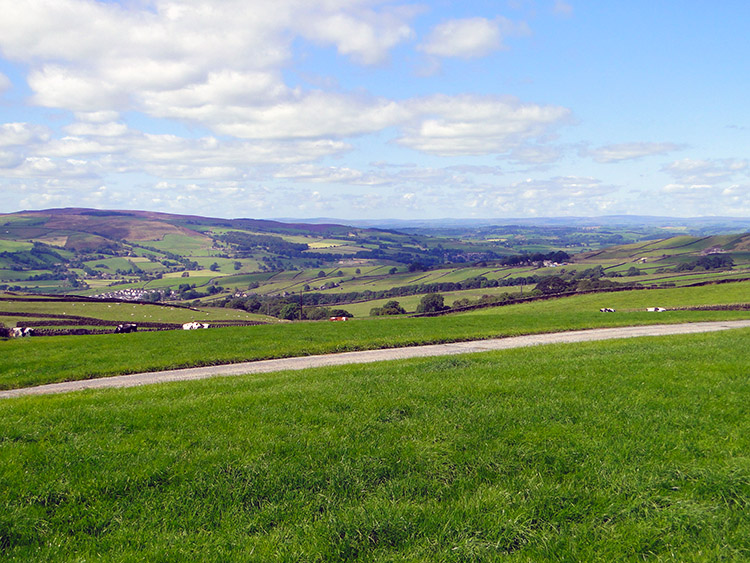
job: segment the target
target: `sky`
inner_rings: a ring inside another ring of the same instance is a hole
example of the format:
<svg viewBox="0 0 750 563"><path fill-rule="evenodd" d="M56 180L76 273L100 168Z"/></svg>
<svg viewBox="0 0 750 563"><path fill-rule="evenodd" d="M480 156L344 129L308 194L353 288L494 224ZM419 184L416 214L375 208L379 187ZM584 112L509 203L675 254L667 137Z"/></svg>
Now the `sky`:
<svg viewBox="0 0 750 563"><path fill-rule="evenodd" d="M750 3L745 0L629 0L467 0L461 1L299 0L0 0L0 212L67 207L147 210L218 217L380 219L507 218L619 215L750 216Z"/></svg>

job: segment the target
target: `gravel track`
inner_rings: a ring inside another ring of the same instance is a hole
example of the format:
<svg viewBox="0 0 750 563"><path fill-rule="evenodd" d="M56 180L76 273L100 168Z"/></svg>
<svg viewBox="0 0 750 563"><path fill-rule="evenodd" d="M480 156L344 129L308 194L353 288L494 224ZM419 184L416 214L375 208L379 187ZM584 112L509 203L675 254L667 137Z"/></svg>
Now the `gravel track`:
<svg viewBox="0 0 750 563"><path fill-rule="evenodd" d="M89 389L118 388L131 387L159 383L194 380L220 376L229 376L264 373L288 370L299 370L315 367L334 366L423 357L443 356L560 343L572 343L649 336L688 334L750 327L750 320L677 324L625 327L574 331L442 344L352 352L257 361L224 365L143 373L67 382L4 391L0 391L0 399L30 395L53 394Z"/></svg>

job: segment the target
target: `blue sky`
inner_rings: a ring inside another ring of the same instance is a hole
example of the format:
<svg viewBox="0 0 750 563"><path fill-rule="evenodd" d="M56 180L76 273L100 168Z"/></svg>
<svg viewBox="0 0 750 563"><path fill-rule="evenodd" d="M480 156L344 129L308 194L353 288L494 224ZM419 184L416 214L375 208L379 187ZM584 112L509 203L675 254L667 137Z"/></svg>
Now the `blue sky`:
<svg viewBox="0 0 750 563"><path fill-rule="evenodd" d="M359 219L507 218L625 214L685 216L750 216L750 112L748 107L750 44L746 31L750 10L748 2L523 0L406 2L370 0L222 0L124 0L120 2L85 0L0 1L0 212L59 207L138 209L228 217L329 217Z"/></svg>

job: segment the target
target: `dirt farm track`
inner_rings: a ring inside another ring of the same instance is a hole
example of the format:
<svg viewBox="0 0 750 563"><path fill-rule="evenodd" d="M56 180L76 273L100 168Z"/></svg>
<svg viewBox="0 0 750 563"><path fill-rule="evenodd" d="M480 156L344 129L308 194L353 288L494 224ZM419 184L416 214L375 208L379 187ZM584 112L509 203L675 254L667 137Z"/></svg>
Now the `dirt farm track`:
<svg viewBox="0 0 750 563"><path fill-rule="evenodd" d="M334 366L423 357L442 356L490 351L557 343L572 343L649 336L675 335L717 331L750 327L750 320L740 320L678 324L641 326L585 330L453 343L343 353L278 359L214 366L135 374L59 383L19 389L0 391L0 399L32 395L63 393L89 389L120 388L179 381L186 381L214 377L253 374L327 366Z"/></svg>

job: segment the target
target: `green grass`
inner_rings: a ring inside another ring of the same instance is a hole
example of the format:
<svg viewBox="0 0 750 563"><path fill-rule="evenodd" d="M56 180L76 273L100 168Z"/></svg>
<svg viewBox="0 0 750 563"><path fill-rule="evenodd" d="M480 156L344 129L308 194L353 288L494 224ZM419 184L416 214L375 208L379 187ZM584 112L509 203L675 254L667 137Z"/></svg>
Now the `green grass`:
<svg viewBox="0 0 750 563"><path fill-rule="evenodd" d="M171 307L166 305L124 302L109 303L103 302L76 302L72 301L52 302L31 298L25 301L9 301L0 299L0 312L7 314L0 315L0 321L6 326L23 326L30 320L54 320L58 323L53 328L69 327L64 318L59 320L49 315L59 315L85 317L111 321L112 326L121 322L129 322L182 323L195 321L210 322L218 320L227 320L279 322L274 318L234 309L212 308L189 309L184 307ZM35 316L14 315L12 313L27 313ZM99 329L106 328L99 325Z"/></svg>
<svg viewBox="0 0 750 563"><path fill-rule="evenodd" d="M0 252L14 252L30 250L33 248L33 244L29 242L22 241L6 240L0 240Z"/></svg>
<svg viewBox="0 0 750 563"><path fill-rule="evenodd" d="M45 383L119 374L274 358L477 339L600 327L750 318L750 311L676 311L658 314L645 312L645 308L734 303L746 300L748 283L739 283L695 288L596 294L473 311L469 313L431 318L387 318L355 319L348 323L311 322L217 329L205 331L172 331L115 335L52 337L1 342L3 359L0 365L0 388L13 388ZM618 314L601 314L600 307L616 307ZM122 305L124 313L134 305Z"/></svg>
<svg viewBox="0 0 750 563"><path fill-rule="evenodd" d="M172 234L167 234L161 240L151 241L146 241L145 245L162 250L185 256L205 256L212 245L211 239L207 237L203 237Z"/></svg>
<svg viewBox="0 0 750 563"><path fill-rule="evenodd" d="M750 503L749 330L724 333L544 347L457 357L425 359L3 401L0 410L0 551L6 561L448 561L742 561L750 559Z"/></svg>

